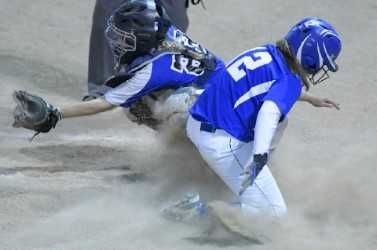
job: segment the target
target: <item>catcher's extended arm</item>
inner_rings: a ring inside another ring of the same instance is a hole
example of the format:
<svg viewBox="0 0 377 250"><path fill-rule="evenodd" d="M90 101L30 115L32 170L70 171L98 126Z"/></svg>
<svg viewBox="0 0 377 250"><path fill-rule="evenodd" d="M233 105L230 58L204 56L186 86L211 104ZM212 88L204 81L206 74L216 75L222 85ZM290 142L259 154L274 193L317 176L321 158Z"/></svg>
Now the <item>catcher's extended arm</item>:
<svg viewBox="0 0 377 250"><path fill-rule="evenodd" d="M17 105L14 111L14 120L13 127L19 128L20 127L32 130L36 132L33 138L40 133L46 133L56 126L57 122L62 119L62 114L59 109L48 103L42 98L36 95L31 94L24 91L14 91L13 97Z"/></svg>

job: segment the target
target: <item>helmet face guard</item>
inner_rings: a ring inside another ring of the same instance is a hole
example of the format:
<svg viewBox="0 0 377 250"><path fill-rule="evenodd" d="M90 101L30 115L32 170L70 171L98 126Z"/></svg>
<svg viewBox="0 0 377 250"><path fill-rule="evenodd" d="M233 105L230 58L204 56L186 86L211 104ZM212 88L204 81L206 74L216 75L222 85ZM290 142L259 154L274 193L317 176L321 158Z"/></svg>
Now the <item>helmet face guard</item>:
<svg viewBox="0 0 377 250"><path fill-rule="evenodd" d="M112 17L111 16L108 22L108 25L105 31L105 36L111 49L113 53L115 58L116 64L119 64L122 57L128 52L132 52L136 51L137 41L135 34L133 32L127 31L117 28Z"/></svg>
<svg viewBox="0 0 377 250"><path fill-rule="evenodd" d="M318 72L310 74L308 78L312 85L316 85L330 78L329 74L328 73L329 70L325 64Z"/></svg>

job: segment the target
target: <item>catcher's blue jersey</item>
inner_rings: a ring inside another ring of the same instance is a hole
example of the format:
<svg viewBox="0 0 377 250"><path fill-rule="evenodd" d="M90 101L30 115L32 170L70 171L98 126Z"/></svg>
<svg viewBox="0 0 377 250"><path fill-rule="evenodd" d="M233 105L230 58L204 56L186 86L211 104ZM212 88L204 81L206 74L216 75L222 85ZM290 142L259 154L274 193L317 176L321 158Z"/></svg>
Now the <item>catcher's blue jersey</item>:
<svg viewBox="0 0 377 250"><path fill-rule="evenodd" d="M126 69L126 72L136 69L134 74L131 78L114 88L108 91L104 96L105 100L114 105L119 105L124 107L128 107L141 98L155 91L168 88L175 89L181 87L185 87L194 83L199 87L204 87L204 79L208 79L217 72L225 67L224 63L213 55L199 44L193 41L183 33L172 26L169 30L168 34L172 40L176 40L189 50L210 56L211 54L211 61L213 68L208 72L208 65L203 61L196 60L190 57L181 54L163 53L136 58L129 66L132 70Z"/></svg>
<svg viewBox="0 0 377 250"><path fill-rule="evenodd" d="M283 56L274 45L266 45L252 49L241 54L234 59L222 70L209 80L209 86L199 97L197 101L190 111L191 115L197 120L209 123L215 128L223 129L233 136L242 141L249 142L254 139L254 129L256 122L258 112L264 101L269 100L275 102L284 117L290 110L301 94L302 87L298 76L291 72Z"/></svg>

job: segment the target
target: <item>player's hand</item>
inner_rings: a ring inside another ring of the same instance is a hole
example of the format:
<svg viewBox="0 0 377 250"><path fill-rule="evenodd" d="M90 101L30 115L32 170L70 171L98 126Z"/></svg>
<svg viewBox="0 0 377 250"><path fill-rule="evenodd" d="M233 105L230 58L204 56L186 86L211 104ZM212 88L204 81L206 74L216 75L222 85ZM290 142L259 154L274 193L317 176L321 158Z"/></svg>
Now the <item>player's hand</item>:
<svg viewBox="0 0 377 250"><path fill-rule="evenodd" d="M324 107L329 108L334 108L338 110L340 110L340 105L337 103L327 98L323 98L311 97L309 101L309 103L313 105L314 107L318 107L320 108Z"/></svg>
<svg viewBox="0 0 377 250"><path fill-rule="evenodd" d="M57 122L62 119L62 114L59 109L48 103L42 98L36 95L31 94L25 91L15 91L13 95L15 101L17 105L14 110L14 120L13 127L19 128L20 127L32 130L37 133L31 138L34 138L37 134L42 133L46 133L56 126Z"/></svg>
<svg viewBox="0 0 377 250"><path fill-rule="evenodd" d="M255 154L253 158L254 158L252 163L250 166L246 166L244 173L242 175L243 179L239 193L239 196L241 196L249 186L253 185L253 184L256 179L258 175L266 164L268 159L268 155L269 154L266 153L262 154Z"/></svg>

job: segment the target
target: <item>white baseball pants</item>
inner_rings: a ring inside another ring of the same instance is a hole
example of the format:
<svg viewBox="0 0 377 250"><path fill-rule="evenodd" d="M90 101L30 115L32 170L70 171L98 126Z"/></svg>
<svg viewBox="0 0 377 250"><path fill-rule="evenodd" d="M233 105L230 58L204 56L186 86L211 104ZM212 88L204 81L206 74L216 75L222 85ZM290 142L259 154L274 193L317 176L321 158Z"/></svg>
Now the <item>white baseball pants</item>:
<svg viewBox="0 0 377 250"><path fill-rule="evenodd" d="M241 186L243 169L253 151L253 142L246 143L238 140L223 130L217 129L214 133L199 130L201 123L190 116L187 123L187 135L199 151L202 157L213 170L224 182L234 194L238 195ZM278 217L284 215L287 209L286 205L278 186L270 171L269 166L265 166L258 176L253 185L247 188L239 199L241 204L242 209L252 213L267 213ZM278 125L271 147L275 147L277 142L281 138L283 131L286 126L286 121Z"/></svg>

